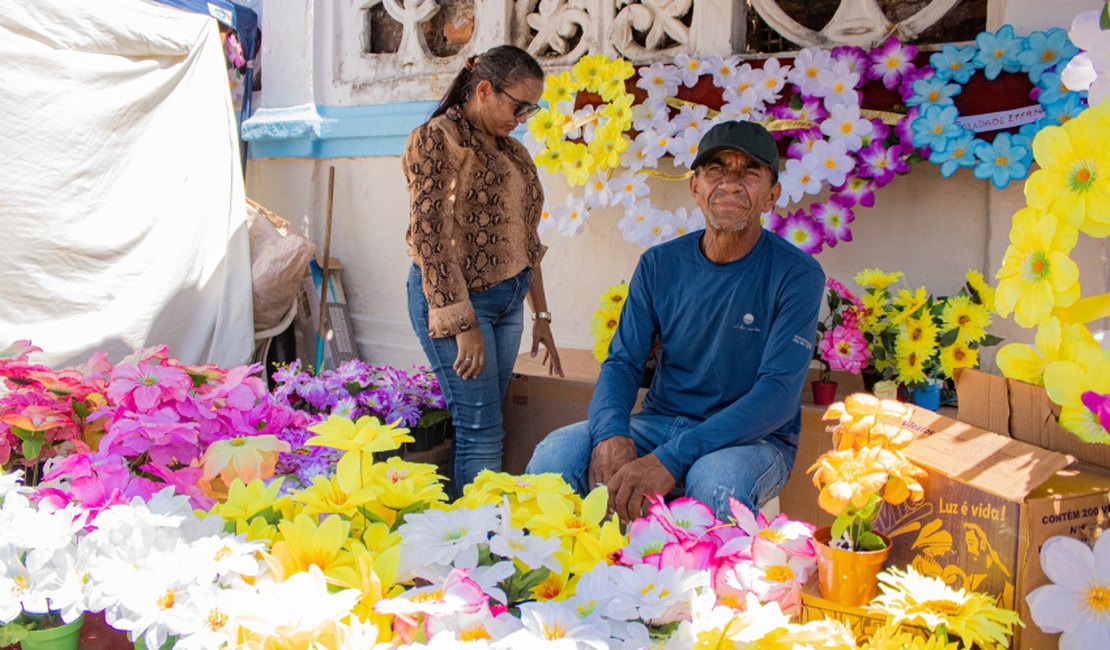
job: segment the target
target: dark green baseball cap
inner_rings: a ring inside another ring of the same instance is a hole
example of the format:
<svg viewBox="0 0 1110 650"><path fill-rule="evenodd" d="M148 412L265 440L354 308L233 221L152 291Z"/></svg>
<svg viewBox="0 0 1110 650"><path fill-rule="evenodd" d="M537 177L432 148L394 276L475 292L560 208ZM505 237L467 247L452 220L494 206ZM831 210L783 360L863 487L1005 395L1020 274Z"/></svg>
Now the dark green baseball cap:
<svg viewBox="0 0 1110 650"><path fill-rule="evenodd" d="M718 124L709 129L700 141L697 154L691 166L692 170L704 163L716 153L726 150L738 151L746 154L769 167L774 178L777 178L779 169L779 157L777 144L768 130L760 124L747 121L726 121Z"/></svg>

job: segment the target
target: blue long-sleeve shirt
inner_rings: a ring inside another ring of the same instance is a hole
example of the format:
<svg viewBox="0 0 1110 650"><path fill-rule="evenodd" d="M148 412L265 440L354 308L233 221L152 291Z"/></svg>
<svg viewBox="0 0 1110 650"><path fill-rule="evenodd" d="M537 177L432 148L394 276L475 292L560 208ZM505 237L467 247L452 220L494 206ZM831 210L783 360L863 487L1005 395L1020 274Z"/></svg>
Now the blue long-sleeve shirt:
<svg viewBox="0 0 1110 650"><path fill-rule="evenodd" d="M641 405L644 413L686 417L701 422L653 450L660 461L680 483L695 460L718 449L752 442L774 434L796 448L800 424L800 397L812 355L825 276L815 259L766 230L752 250L740 260L725 264L712 263L700 249L701 230L647 250L638 262L621 316L589 408L589 424L593 445L613 436L629 436L629 417L655 336L659 336L662 352L651 386Z"/></svg>

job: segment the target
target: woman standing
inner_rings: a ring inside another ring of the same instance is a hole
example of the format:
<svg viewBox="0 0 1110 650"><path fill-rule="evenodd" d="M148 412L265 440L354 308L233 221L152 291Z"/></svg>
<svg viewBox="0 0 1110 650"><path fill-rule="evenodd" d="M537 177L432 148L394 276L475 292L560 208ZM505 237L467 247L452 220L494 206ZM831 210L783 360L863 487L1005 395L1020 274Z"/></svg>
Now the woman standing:
<svg viewBox="0 0 1110 650"><path fill-rule="evenodd" d="M540 243L537 228L542 211L543 193L534 163L524 147L509 134L536 112L545 79L540 65L526 52L513 46L500 46L468 59L429 120L409 136L402 159L410 197L410 225L406 238L413 263L407 283L410 320L441 386L456 429L451 489L457 497L481 469L500 470L504 434L501 409L523 332L522 304L526 296L532 312L533 356L543 344L549 374L563 375L551 328L539 264L547 248Z"/></svg>

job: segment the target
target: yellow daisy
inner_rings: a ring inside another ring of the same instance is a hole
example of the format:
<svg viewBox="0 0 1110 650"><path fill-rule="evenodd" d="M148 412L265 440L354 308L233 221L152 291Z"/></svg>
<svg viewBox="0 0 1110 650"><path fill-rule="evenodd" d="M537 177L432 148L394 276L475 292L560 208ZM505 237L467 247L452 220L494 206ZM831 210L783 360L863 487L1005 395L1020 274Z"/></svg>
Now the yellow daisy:
<svg viewBox="0 0 1110 650"><path fill-rule="evenodd" d="M999 280L995 298L995 308L1001 316L1006 317L1013 311L1016 323L1028 328L1044 322L1056 307L1066 307L1076 302L1080 297L1079 270L1069 254L1078 241L1077 231L1068 225L1059 225L1055 215L1026 207L1015 214L1010 234L1010 244L1004 255L1001 268L996 275Z"/></svg>
<svg viewBox="0 0 1110 650"><path fill-rule="evenodd" d="M981 272L974 270L969 270L966 275L965 278L968 285L978 297L978 303L983 305L989 310L993 310L995 299L995 289L988 284Z"/></svg>
<svg viewBox="0 0 1110 650"><path fill-rule="evenodd" d="M892 628L902 624L916 625L931 630L943 625L952 634L959 636L965 648L977 644L981 647L989 647L995 644L1006 647L1014 625L1021 625L1017 612L997 607L992 596L950 587L938 578L923 576L911 567L904 570L890 568L879 575L881 594L871 602L871 608L888 615Z"/></svg>
<svg viewBox="0 0 1110 650"><path fill-rule="evenodd" d="M600 363L604 363L608 356L608 352L611 341L611 337L606 339L598 339L595 343L592 349L592 353L595 359Z"/></svg>
<svg viewBox="0 0 1110 650"><path fill-rule="evenodd" d="M408 462L396 457L390 457L386 461L372 464L365 473L367 483L381 487L382 491L377 501L368 504L369 509L388 523L392 525L399 511L420 502L429 504L447 502L447 497L440 482L444 477L437 474L435 465Z"/></svg>
<svg viewBox="0 0 1110 650"><path fill-rule="evenodd" d="M930 357L915 349L904 350L896 346L896 358L895 363L896 373L900 381L904 383L920 383L926 381L925 369L925 365Z"/></svg>
<svg viewBox="0 0 1110 650"><path fill-rule="evenodd" d="M587 146L579 143L566 143L572 145L565 148L563 153L558 171L566 177L571 186L580 186L585 184L594 170L594 159Z"/></svg>
<svg viewBox="0 0 1110 650"><path fill-rule="evenodd" d="M984 306L974 303L969 296L954 296L946 300L941 316L941 320L945 331L955 329L959 330L959 338L965 341L974 342L982 340L986 335L986 327L992 323L989 312Z"/></svg>
<svg viewBox="0 0 1110 650"><path fill-rule="evenodd" d="M873 632L867 642L862 645L860 650L958 650L960 644L955 641L947 642L940 637L931 635L927 637L900 630L892 626L882 626Z"/></svg>
<svg viewBox="0 0 1110 650"><path fill-rule="evenodd" d="M549 146L553 143L557 142L564 136L563 127L568 121L567 116L560 112L545 108L539 111L528 121L527 128L536 141L544 143Z"/></svg>
<svg viewBox="0 0 1110 650"><path fill-rule="evenodd" d="M627 298L628 292L628 284L622 281L605 289L599 296L599 302L602 307L611 305L622 306Z"/></svg>
<svg viewBox="0 0 1110 650"><path fill-rule="evenodd" d="M865 269L854 275L855 282L862 287L883 290L903 277L903 273L899 272L887 273L877 268Z"/></svg>
<svg viewBox="0 0 1110 650"><path fill-rule="evenodd" d="M920 287L914 291L903 289L899 291L892 301L897 313L891 318L891 322L896 325L909 318L916 316L920 309L928 304L929 298L927 290L923 287Z"/></svg>
<svg viewBox="0 0 1110 650"><path fill-rule="evenodd" d="M571 75L580 85L593 92L600 93L603 88L606 77L611 73L607 57L602 54L586 55L579 59L572 68Z"/></svg>
<svg viewBox="0 0 1110 650"><path fill-rule="evenodd" d="M610 122L597 129L594 138L588 146L588 150L594 162L594 168L598 170L613 169L619 165L621 156L629 144L629 140L623 136L623 131L618 123Z"/></svg>
<svg viewBox="0 0 1110 650"><path fill-rule="evenodd" d="M940 330L933 320L932 315L927 312L921 316L907 318L900 327L897 345L905 351L913 350L923 353L927 357L931 356L937 345L937 340Z"/></svg>
<svg viewBox="0 0 1110 650"><path fill-rule="evenodd" d="M596 310L590 324L591 330L596 340L607 339L611 339L617 328L619 323L622 307L619 305L607 305Z"/></svg>
<svg viewBox="0 0 1110 650"><path fill-rule="evenodd" d="M940 363L943 374L948 377L954 377L955 370L961 368L976 368L979 364L979 358L978 349L971 348L968 343L962 340L957 340L954 344L940 348Z"/></svg>
<svg viewBox="0 0 1110 650"><path fill-rule="evenodd" d="M548 75L545 81L545 87L541 99L553 107L557 103L565 101L573 101L575 96L575 84L569 72L564 72L557 75Z"/></svg>

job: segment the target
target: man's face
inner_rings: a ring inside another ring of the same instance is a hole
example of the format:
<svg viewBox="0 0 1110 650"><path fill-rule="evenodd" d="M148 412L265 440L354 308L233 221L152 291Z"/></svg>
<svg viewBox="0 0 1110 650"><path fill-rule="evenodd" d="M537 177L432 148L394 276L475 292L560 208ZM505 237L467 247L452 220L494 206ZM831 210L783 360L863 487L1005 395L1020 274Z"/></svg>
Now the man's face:
<svg viewBox="0 0 1110 650"><path fill-rule="evenodd" d="M772 186L772 174L769 168L745 153L727 150L718 153L700 166L690 180L690 191L710 226L719 231L737 232L760 227L760 215L771 208L781 192L781 187L777 182Z"/></svg>

